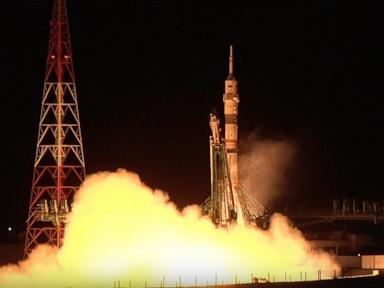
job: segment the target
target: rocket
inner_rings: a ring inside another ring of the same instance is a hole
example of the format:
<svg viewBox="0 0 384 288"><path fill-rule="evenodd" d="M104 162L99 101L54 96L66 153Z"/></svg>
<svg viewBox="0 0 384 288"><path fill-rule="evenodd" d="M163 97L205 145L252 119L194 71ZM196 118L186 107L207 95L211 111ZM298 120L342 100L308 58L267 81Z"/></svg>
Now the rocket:
<svg viewBox="0 0 384 288"><path fill-rule="evenodd" d="M233 55L233 48L231 44L230 48L229 61L229 73L225 81L225 92L223 96L224 107L225 125L225 142L227 150L227 155L228 163L232 185L235 190L238 185L238 147L237 149L238 141L238 128L237 121L239 98L237 86L237 81L234 76L233 69L234 60Z"/></svg>

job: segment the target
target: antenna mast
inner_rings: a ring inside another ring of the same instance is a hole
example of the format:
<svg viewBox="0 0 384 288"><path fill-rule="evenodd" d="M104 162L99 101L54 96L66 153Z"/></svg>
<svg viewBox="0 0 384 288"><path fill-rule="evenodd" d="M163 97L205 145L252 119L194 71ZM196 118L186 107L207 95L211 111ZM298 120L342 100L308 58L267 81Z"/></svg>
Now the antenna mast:
<svg viewBox="0 0 384 288"><path fill-rule="evenodd" d="M85 166L76 89L70 37L65 0L55 0L50 25L49 46L47 59L41 110L30 201L24 252L25 257L39 244L48 244L58 247L62 246L63 232L73 197L85 177Z"/></svg>

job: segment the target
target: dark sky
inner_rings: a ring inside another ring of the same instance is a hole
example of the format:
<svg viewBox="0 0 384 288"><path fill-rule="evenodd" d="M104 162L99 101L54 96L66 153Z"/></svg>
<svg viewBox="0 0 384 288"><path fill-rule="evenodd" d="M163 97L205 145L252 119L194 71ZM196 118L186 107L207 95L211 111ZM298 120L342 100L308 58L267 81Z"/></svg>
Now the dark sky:
<svg viewBox="0 0 384 288"><path fill-rule="evenodd" d="M263 139L288 139L296 144L297 155L289 170L285 197L291 205L312 205L329 202L332 197L354 197L382 200L383 127L382 108L383 83L384 20L381 9L364 1L355 6L346 1L237 1L218 4L190 1L170 5L160 1L68 1L68 8L87 173L103 170L114 170L119 167L138 172L149 186L167 191L179 206L202 202L209 194L209 114L214 107L222 113L222 96L227 69L228 44L235 45L235 74L239 81L240 105L239 125L240 139L256 130ZM0 180L1 204L0 214L1 232L9 226L24 227L30 192L44 75L52 0L0 0L1 143Z"/></svg>

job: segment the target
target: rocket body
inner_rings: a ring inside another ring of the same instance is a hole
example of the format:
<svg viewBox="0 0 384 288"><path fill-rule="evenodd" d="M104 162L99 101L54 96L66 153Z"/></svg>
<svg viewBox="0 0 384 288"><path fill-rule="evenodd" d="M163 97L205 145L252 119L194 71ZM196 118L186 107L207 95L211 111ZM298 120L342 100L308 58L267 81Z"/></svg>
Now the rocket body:
<svg viewBox="0 0 384 288"><path fill-rule="evenodd" d="M230 45L229 68L229 74L225 81L225 92L223 96L224 107L225 123L225 142L227 150L228 165L229 167L232 185L233 188L236 189L238 182L238 127L237 123L238 109L239 98L237 85L237 81L233 74L233 49Z"/></svg>

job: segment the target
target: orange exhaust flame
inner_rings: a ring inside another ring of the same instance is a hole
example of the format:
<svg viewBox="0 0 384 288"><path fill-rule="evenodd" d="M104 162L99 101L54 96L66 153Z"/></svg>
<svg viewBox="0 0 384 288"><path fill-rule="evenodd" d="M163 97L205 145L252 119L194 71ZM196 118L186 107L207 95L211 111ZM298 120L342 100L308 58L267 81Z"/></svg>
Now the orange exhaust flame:
<svg viewBox="0 0 384 288"><path fill-rule="evenodd" d="M142 183L138 175L122 170L113 173L105 172L89 176L76 195L70 220L66 230L63 247L58 250L43 245L34 250L28 259L18 264L0 267L0 287L111 287L114 281L119 280L123 287L166 286L185 285L228 284L236 282L250 282L252 276L268 278L268 274L277 281L284 281L285 277L297 280L305 273L307 280L316 279L320 270L332 273L339 268L328 254L312 251L310 246L304 239L299 231L291 227L284 215L274 214L269 231L263 231L256 228L244 228L234 227L229 230L218 229L206 218L201 216L199 206L190 206L179 212L164 192L150 189Z"/></svg>

